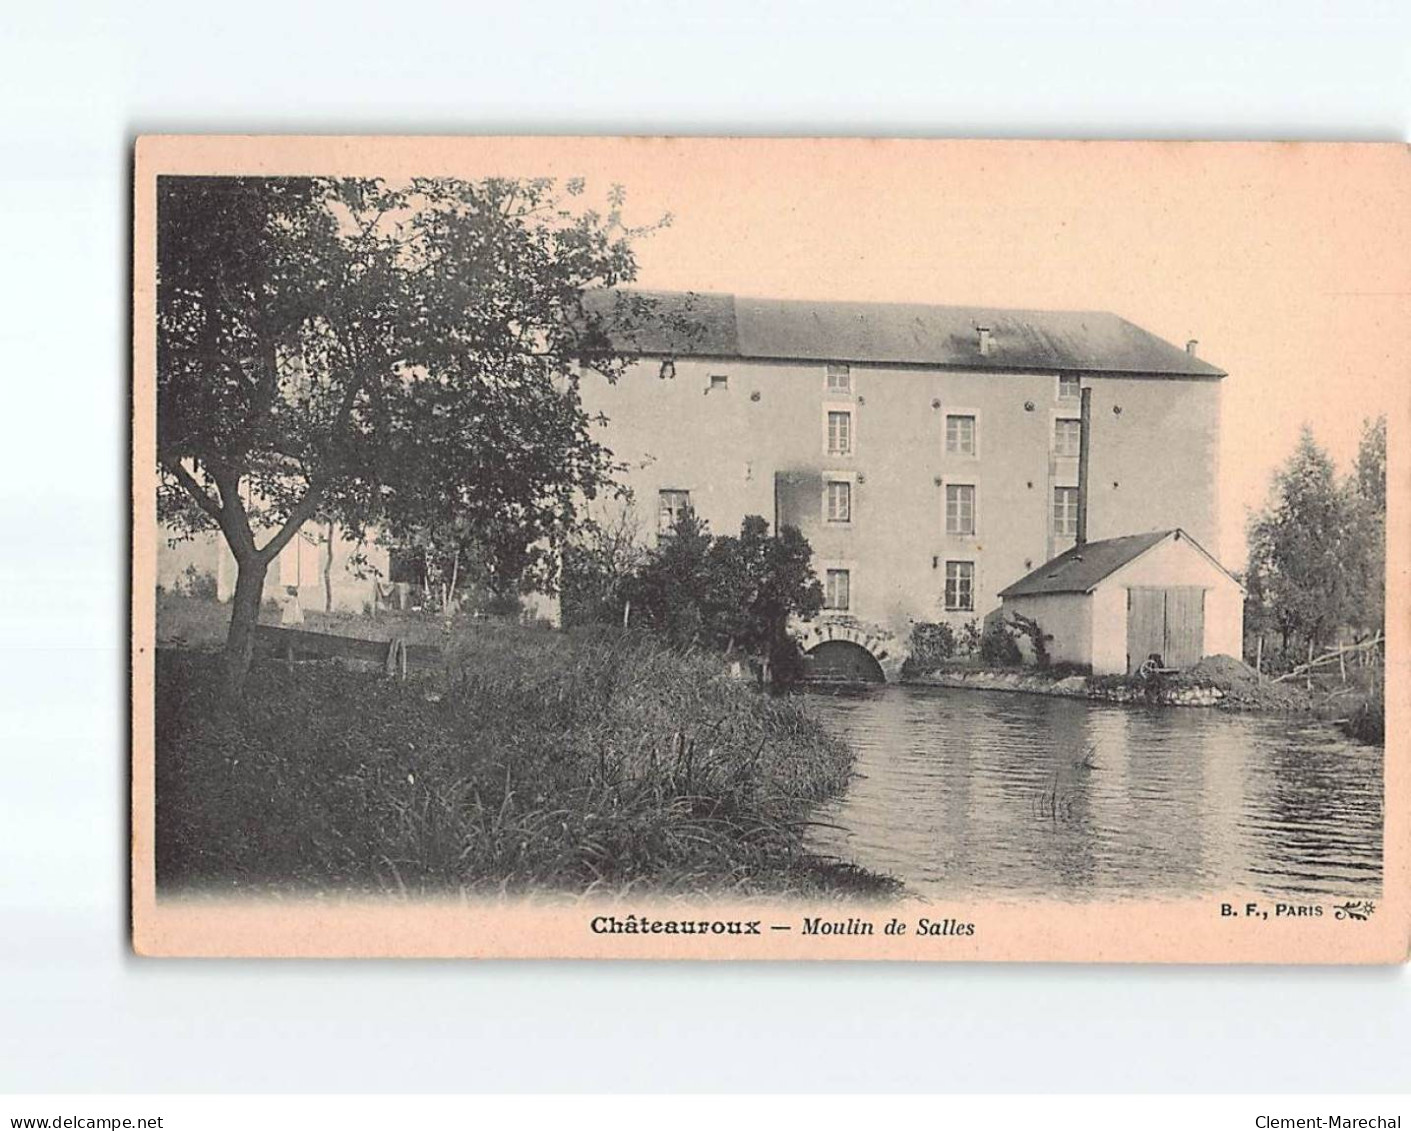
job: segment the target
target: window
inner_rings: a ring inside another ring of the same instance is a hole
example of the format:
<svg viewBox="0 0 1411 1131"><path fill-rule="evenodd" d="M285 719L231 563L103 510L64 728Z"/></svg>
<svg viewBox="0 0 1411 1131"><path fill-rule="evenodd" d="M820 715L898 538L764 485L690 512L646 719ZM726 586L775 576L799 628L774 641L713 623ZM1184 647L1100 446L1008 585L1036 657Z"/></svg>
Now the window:
<svg viewBox="0 0 1411 1131"><path fill-rule="evenodd" d="M849 609L850 601L850 572L845 569L827 569L825 575L825 609L837 611L845 611Z"/></svg>
<svg viewBox="0 0 1411 1131"><path fill-rule="evenodd" d="M851 484L846 481L829 481L826 485L826 521L837 523L849 523L851 519Z"/></svg>
<svg viewBox="0 0 1411 1131"><path fill-rule="evenodd" d="M710 376L710 391L723 391L728 389L728 375L718 374L714 374Z"/></svg>
<svg viewBox="0 0 1411 1131"><path fill-rule="evenodd" d="M1081 385L1080 377L1075 374L1061 374L1058 379L1058 399L1067 401L1071 400L1075 401L1080 399Z"/></svg>
<svg viewBox="0 0 1411 1131"><path fill-rule="evenodd" d="M1057 419L1055 423L1054 446L1055 455L1062 457L1076 457L1080 455L1081 433L1081 421L1077 419Z"/></svg>
<svg viewBox="0 0 1411 1131"><path fill-rule="evenodd" d="M946 611L974 611L974 563L969 561L946 561L944 602Z"/></svg>
<svg viewBox="0 0 1411 1131"><path fill-rule="evenodd" d="M1056 487L1054 493L1054 534L1059 537L1077 537L1078 498L1078 489L1074 487Z"/></svg>
<svg viewBox="0 0 1411 1131"><path fill-rule="evenodd" d="M953 535L973 535L975 531L975 489L973 485L959 484L948 484L945 489L946 503L946 533Z"/></svg>
<svg viewBox="0 0 1411 1131"><path fill-rule="evenodd" d="M827 416L827 455L847 455L852 453L852 436L851 431L852 413L847 411L828 411Z"/></svg>
<svg viewBox="0 0 1411 1131"><path fill-rule="evenodd" d="M850 367L846 364L828 364L826 371L826 388L828 392L837 393L851 393Z"/></svg>
<svg viewBox="0 0 1411 1131"><path fill-rule="evenodd" d="M659 492L659 510L658 533L666 536L673 532L682 514L690 509L690 491L675 489L664 489Z"/></svg>
<svg viewBox="0 0 1411 1131"><path fill-rule="evenodd" d="M971 415L947 415L946 420L946 449L947 454L974 455L976 451L975 440L975 417Z"/></svg>

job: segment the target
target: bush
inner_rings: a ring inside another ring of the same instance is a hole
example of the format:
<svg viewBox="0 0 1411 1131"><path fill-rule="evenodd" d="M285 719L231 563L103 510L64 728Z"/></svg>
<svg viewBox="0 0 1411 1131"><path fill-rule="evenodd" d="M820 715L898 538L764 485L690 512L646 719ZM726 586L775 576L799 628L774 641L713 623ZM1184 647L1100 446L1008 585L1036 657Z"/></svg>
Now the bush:
<svg viewBox="0 0 1411 1131"><path fill-rule="evenodd" d="M198 570L194 564L188 564L184 571L176 580L173 586L173 591L182 595L205 600L217 600L218 584L215 576L209 572Z"/></svg>
<svg viewBox="0 0 1411 1131"><path fill-rule="evenodd" d="M511 593L487 594L479 609L484 615L493 617L516 618L521 615L523 606L522 600L518 595Z"/></svg>
<svg viewBox="0 0 1411 1131"><path fill-rule="evenodd" d="M1022 662L1022 655L1017 641L1001 618L997 618L985 628L980 641L980 658L987 665L997 667L1008 667L1019 666Z"/></svg>
<svg viewBox="0 0 1411 1131"><path fill-rule="evenodd" d="M768 524L761 516L745 516L738 536L713 536L689 509L681 514L670 536L662 540L625 586L625 595L631 602L631 625L644 627L679 649L705 648L767 660L775 683L787 682L803 669L788 629L791 618L810 620L822 609L823 592L811 566L812 550L801 532L788 525L771 537Z"/></svg>
<svg viewBox="0 0 1411 1131"><path fill-rule="evenodd" d="M1367 744L1384 745L1385 714L1384 696L1379 688L1373 696L1359 703L1345 723L1341 723L1342 729L1350 736Z"/></svg>
<svg viewBox="0 0 1411 1131"><path fill-rule="evenodd" d="M1045 669L1050 666L1051 660L1046 643L1053 638L1045 633L1037 621L1018 613L1011 613L1010 630L1016 639L1027 639L1034 655L1037 666Z"/></svg>
<svg viewBox="0 0 1411 1131"><path fill-rule="evenodd" d="M908 642L909 654L904 666L906 675L913 675L935 670L955 655L957 648L956 636L950 624L919 622L913 625Z"/></svg>
<svg viewBox="0 0 1411 1131"><path fill-rule="evenodd" d="M956 654L961 656L970 657L977 655L980 650L982 635L980 627L975 618L971 618L961 628L956 637Z"/></svg>

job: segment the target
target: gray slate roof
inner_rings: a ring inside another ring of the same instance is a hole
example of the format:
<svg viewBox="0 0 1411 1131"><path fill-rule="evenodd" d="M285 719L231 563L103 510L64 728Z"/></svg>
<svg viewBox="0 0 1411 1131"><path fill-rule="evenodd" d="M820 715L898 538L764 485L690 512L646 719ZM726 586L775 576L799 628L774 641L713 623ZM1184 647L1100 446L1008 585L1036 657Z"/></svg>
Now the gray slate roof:
<svg viewBox="0 0 1411 1131"><path fill-rule="evenodd" d="M1105 578L1174 533L1189 538L1183 531L1169 529L1091 542L1072 548L1034 570L1002 591L1000 597L1012 597L1059 593L1087 593Z"/></svg>
<svg viewBox="0 0 1411 1131"><path fill-rule="evenodd" d="M1002 371L1024 370L1126 373L1219 378L1225 371L1111 313L896 304L764 299L714 293L647 291L623 291L646 300L652 313L629 332L613 335L618 349L642 354L892 364ZM602 313L610 310L614 293L605 291L588 296L588 306ZM992 348L987 356L980 355L978 328L990 327Z"/></svg>

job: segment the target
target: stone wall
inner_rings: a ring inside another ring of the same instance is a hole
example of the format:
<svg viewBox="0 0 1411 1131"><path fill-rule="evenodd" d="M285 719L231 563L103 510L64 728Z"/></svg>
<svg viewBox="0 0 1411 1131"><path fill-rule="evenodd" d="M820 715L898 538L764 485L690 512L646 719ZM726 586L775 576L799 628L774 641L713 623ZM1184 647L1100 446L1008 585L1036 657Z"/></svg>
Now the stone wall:
<svg viewBox="0 0 1411 1131"><path fill-rule="evenodd" d="M958 688L1007 691L1143 705L1211 707L1219 704L1226 696L1219 687L1207 685L1187 685L1168 683L1149 688L1136 684L1095 684L1082 674L1056 679L1031 672L991 670L953 670L933 672L907 681L911 683Z"/></svg>

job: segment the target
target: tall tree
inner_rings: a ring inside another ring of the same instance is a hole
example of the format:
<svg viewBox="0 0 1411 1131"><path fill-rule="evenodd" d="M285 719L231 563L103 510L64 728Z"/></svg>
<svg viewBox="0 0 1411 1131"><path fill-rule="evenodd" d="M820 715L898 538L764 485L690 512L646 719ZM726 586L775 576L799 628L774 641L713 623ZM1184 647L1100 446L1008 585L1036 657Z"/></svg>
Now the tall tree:
<svg viewBox="0 0 1411 1131"><path fill-rule="evenodd" d="M1349 536L1349 514L1346 495L1337 482L1333 464L1305 425L1292 457L1275 475L1269 503L1249 525L1250 567L1246 589L1261 607L1251 611L1256 618L1264 617L1280 636L1282 649L1286 654L1294 643L1318 645L1327 642L1352 611L1354 571L1358 568L1357 550Z"/></svg>
<svg viewBox="0 0 1411 1131"><path fill-rule="evenodd" d="M1359 449L1345 488L1351 563L1350 620L1356 628L1367 633L1381 630L1384 624L1385 592L1386 460L1386 417L1382 415L1364 422Z"/></svg>
<svg viewBox="0 0 1411 1131"><path fill-rule="evenodd" d="M584 309L584 292L632 280L634 231L621 223L622 192L614 188L606 213L582 205L583 182L418 180L394 187L376 180L162 177L158 185L157 309L158 315L157 427L161 517L181 529L219 528L238 566L226 653L229 690L242 690L268 566L304 523L318 515L359 533L374 521L402 528L462 522L478 528L487 545L519 547L521 573L563 537L581 500L593 497L612 471L610 454L595 442L577 391L585 369L616 379L626 361L611 345L610 323L630 324L644 299L622 299L605 312Z"/></svg>

